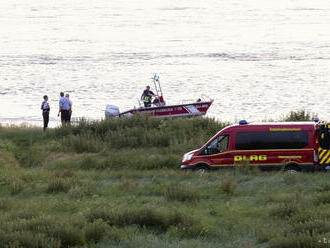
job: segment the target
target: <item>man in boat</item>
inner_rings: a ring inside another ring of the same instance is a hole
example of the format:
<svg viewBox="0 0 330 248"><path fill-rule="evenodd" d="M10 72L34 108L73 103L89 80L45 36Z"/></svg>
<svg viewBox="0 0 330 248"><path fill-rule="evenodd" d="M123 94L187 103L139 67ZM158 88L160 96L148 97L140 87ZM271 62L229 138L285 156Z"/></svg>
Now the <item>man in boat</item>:
<svg viewBox="0 0 330 248"><path fill-rule="evenodd" d="M150 86L146 86L146 88L143 92L142 97L141 95L141 99L144 103L144 107L151 107L151 101L152 97L153 97L157 96L150 90Z"/></svg>

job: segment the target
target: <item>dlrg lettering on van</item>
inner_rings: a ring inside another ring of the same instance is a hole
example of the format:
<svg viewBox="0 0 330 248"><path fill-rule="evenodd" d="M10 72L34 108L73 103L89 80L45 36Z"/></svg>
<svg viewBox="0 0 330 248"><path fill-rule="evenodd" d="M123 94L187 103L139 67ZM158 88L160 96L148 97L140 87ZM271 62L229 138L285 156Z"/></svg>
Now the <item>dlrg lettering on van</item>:
<svg viewBox="0 0 330 248"><path fill-rule="evenodd" d="M330 125L317 121L315 122L253 123L249 124L245 121L240 121L238 125L232 125L221 130L199 149L186 153L183 157L181 167L183 169L196 169L201 170L225 168L230 168L245 165L255 166L263 170L276 170L285 169L295 171L305 171L326 170L330 169Z"/></svg>

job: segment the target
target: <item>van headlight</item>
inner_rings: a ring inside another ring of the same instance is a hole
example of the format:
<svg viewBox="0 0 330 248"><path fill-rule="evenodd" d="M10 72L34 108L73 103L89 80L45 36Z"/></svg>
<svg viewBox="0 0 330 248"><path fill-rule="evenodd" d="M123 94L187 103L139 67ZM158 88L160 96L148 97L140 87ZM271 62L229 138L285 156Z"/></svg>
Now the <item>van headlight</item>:
<svg viewBox="0 0 330 248"><path fill-rule="evenodd" d="M193 154L191 151L190 153L188 153L184 154L182 161L183 162L190 160L192 158Z"/></svg>

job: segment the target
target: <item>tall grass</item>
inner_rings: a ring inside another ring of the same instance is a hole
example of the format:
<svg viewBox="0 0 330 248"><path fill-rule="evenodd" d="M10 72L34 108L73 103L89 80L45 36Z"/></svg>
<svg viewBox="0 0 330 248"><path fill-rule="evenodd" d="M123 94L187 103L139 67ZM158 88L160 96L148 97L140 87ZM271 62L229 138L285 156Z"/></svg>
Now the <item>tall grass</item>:
<svg viewBox="0 0 330 248"><path fill-rule="evenodd" d="M198 202L201 198L200 192L199 192L191 186L179 184L174 184L166 186L164 191L164 195L167 200L176 200L186 202L184 201L191 202Z"/></svg>
<svg viewBox="0 0 330 248"><path fill-rule="evenodd" d="M262 173L253 171L247 166L241 166L238 170L207 173L184 172L179 169L182 154L188 151L199 147L218 131L228 124L208 118L176 119L160 119L141 116L128 119L112 119L94 122L82 121L69 127L50 129L44 134L39 128L0 128L0 247L186 247L318 247L318 240L328 237L330 216L329 203L329 181L327 173L299 174L294 176L281 173ZM305 117L307 113L298 115Z"/></svg>
<svg viewBox="0 0 330 248"><path fill-rule="evenodd" d="M90 210L86 215L88 220L93 223L94 221L101 220L105 222L111 226L118 226L137 225L141 227L148 228L157 231L166 232L170 227L175 227L181 232L186 235L197 235L204 236L209 234L206 227L202 224L200 220L193 216L176 211L154 209L154 208L146 207L148 208L128 209L109 209L103 208Z"/></svg>

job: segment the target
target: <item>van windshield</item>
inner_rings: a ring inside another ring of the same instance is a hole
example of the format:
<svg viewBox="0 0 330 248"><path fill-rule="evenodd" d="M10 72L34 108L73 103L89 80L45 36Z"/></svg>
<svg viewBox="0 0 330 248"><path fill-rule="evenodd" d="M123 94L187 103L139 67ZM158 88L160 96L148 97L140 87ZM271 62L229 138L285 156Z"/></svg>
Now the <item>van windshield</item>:
<svg viewBox="0 0 330 248"><path fill-rule="evenodd" d="M220 153L226 151L228 148L229 138L230 137L226 135L224 136L219 136L214 139L206 148L206 149L202 151L201 155L208 155Z"/></svg>

